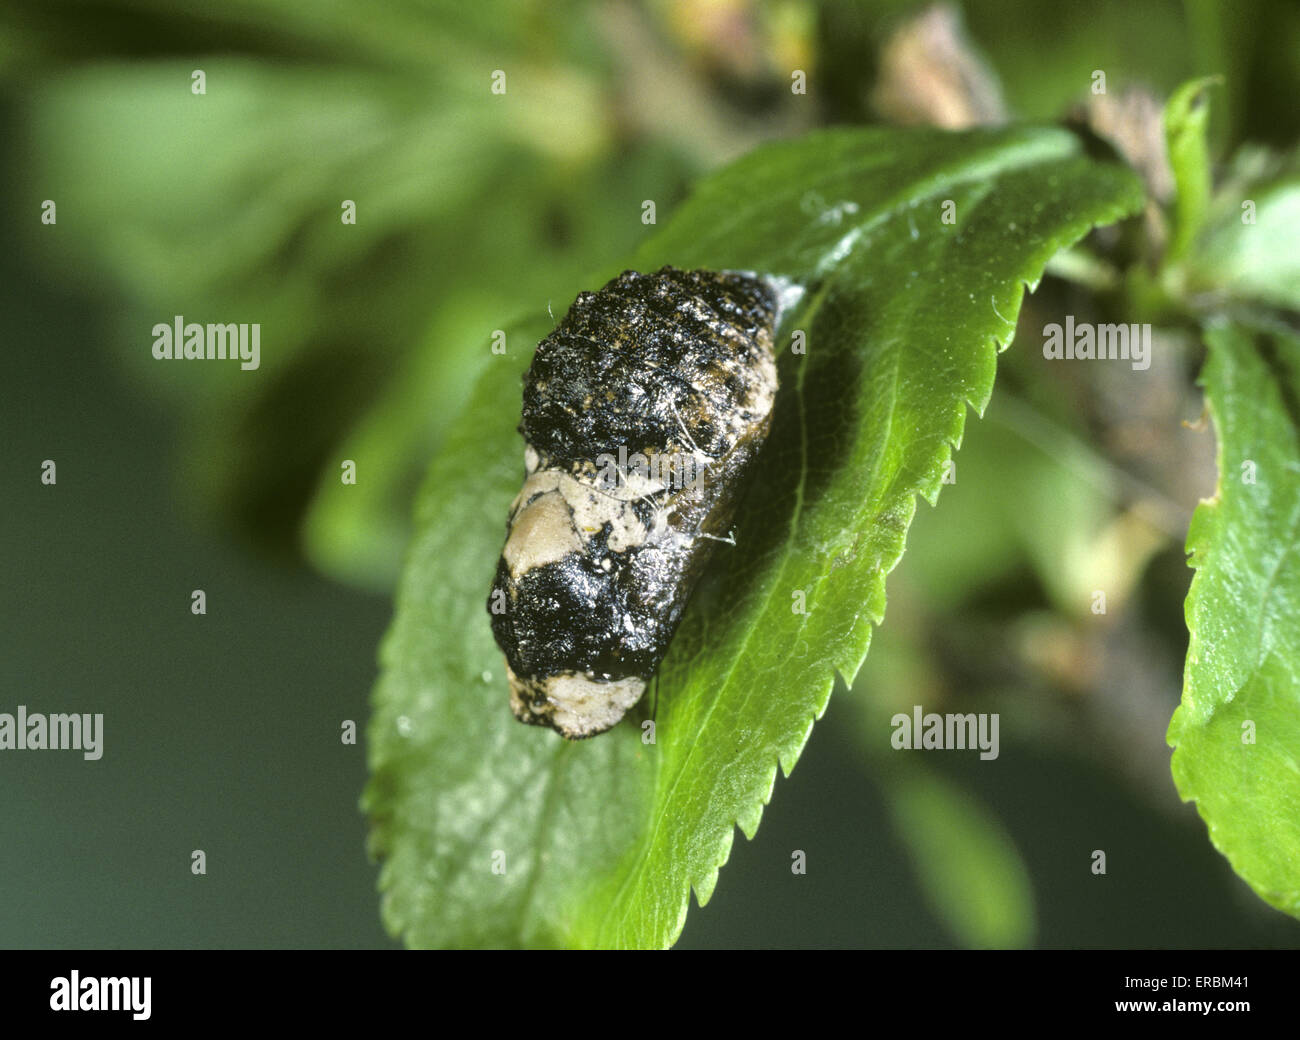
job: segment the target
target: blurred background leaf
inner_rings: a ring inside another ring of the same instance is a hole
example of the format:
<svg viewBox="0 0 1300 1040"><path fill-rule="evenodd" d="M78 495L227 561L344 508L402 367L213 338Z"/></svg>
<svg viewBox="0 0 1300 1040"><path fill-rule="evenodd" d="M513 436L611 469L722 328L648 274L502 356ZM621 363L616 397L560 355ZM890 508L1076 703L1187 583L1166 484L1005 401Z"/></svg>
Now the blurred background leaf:
<svg viewBox="0 0 1300 1040"><path fill-rule="evenodd" d="M897 769L885 786L893 820L913 855L920 882L938 914L950 924L960 945L970 948L1005 948L1029 945L1034 933L1033 893L1027 869L1005 830L980 802L924 767Z"/></svg>
<svg viewBox="0 0 1300 1040"><path fill-rule="evenodd" d="M1290 156L1273 155L1251 148L1235 158L1212 212L1211 222L1188 260L1188 292L1205 297L1208 304L1222 304L1225 298L1264 304L1300 312L1300 256L1295 246L1295 229L1300 218L1300 163L1293 152Z"/></svg>

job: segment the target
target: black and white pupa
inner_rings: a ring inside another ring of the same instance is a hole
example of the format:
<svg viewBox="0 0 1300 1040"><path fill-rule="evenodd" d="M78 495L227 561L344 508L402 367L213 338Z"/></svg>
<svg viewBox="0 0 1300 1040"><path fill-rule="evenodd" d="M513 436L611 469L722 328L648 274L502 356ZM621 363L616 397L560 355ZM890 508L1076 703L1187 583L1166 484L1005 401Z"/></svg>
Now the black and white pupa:
<svg viewBox="0 0 1300 1040"><path fill-rule="evenodd" d="M505 542L488 602L492 630L506 658L511 710L521 722L551 727L568 739L586 738L612 728L639 699L660 663L713 547L726 538L745 479L769 431L777 385L774 342L782 295L773 282L746 274L665 267L654 273L626 271L597 292L582 292L557 326L539 345L525 378L521 431L526 443L524 484L510 508Z"/></svg>

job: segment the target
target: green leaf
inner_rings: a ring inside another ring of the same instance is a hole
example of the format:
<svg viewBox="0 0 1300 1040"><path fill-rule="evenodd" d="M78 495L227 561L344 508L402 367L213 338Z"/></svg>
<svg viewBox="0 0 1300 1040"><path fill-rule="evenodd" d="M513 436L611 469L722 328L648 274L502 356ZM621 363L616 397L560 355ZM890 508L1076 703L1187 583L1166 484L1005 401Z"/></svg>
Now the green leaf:
<svg viewBox="0 0 1300 1040"><path fill-rule="evenodd" d="M735 824L752 837L781 767L789 773L839 674L852 679L884 610L884 577L898 561L917 494L936 499L945 462L962 437L967 403L982 411L992 390L998 343L1010 340L1026 283L1035 283L1050 256L1098 224L1138 211L1143 201L1138 180L1127 168L1089 157L1074 135L1054 128L965 133L851 129L830 131L762 148L710 178L635 257L632 265L746 269L789 278L808 290L778 338L783 348L795 328L807 333L807 353L783 352L773 429L735 527L736 547L721 547L694 597L661 672L656 744L642 744L639 717L577 745L514 722L484 606L508 507L521 479L522 445L516 433L520 377L548 318L511 333L509 354L493 359L428 476L382 662L369 737L372 778L363 803L374 818L371 849L385 860L380 880L386 924L412 945L668 946L683 928L690 887L705 903L729 854ZM806 613L794 612L796 591L806 598Z"/></svg>
<svg viewBox="0 0 1300 1040"><path fill-rule="evenodd" d="M1024 947L1031 941L1035 926L1032 887L1026 867L1007 831L985 805L933 771L921 766L887 769L886 789L892 818L911 855L926 898L964 946L972 948Z"/></svg>
<svg viewBox="0 0 1300 1040"><path fill-rule="evenodd" d="M1189 288L1194 292L1226 293L1235 299L1300 310L1300 251L1296 247L1296 229L1300 224L1300 162L1294 157L1271 176L1232 186L1232 192L1224 191L1217 201L1222 211L1209 227L1188 258Z"/></svg>
<svg viewBox="0 0 1300 1040"><path fill-rule="evenodd" d="M1222 82L1222 77L1206 77L1186 82L1169 98L1164 111L1165 137L1176 188L1172 233L1168 254L1171 261L1182 257L1203 224L1210 197L1211 177L1207 138L1210 109L1203 96L1210 85Z"/></svg>
<svg viewBox="0 0 1300 1040"><path fill-rule="evenodd" d="M1215 496L1197 507L1186 544L1196 573L1185 606L1190 637L1182 701L1169 726L1173 775L1183 800L1195 800L1213 842L1265 902L1300 918L1300 675L1296 672L1295 649L1300 636L1300 338L1284 327L1216 326L1206 336L1209 353L1203 380L1219 439L1219 478Z"/></svg>

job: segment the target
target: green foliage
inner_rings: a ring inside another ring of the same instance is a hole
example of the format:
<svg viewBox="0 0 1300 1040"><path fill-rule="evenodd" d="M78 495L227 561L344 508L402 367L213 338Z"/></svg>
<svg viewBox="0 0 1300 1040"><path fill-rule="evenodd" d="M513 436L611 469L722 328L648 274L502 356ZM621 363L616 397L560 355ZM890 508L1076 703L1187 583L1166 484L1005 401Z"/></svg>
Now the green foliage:
<svg viewBox="0 0 1300 1040"><path fill-rule="evenodd" d="M1278 158L1258 149L1243 149L1229 165L1216 198L1208 199L1209 171L1198 171L1195 142L1176 150L1174 139L1200 136L1207 113L1192 116L1189 106L1204 84L1190 82L1171 100L1171 156L1181 188L1188 180L1205 226L1176 237L1187 251L1184 273L1188 303L1204 313L1208 357L1201 377L1218 438L1218 483L1214 497L1197 507L1186 542L1196 574L1184 608L1190 636L1182 701L1169 726L1173 775L1182 798L1195 801L1213 842L1264 901L1300 917L1300 758L1300 682L1295 669L1296 634L1300 631L1300 569L1295 561L1300 535L1300 343L1292 322L1268 308L1300 309L1300 268L1293 231L1300 216L1300 182L1294 157ZM1188 167L1179 173L1180 154Z"/></svg>
<svg viewBox="0 0 1300 1040"><path fill-rule="evenodd" d="M819 119L872 120L877 55L909 5L835 0L782 6L778 31L749 40L778 79L696 72L745 48L703 39L660 11L643 24L579 4L557 19L546 5L375 2L360 22L347 7L258 0L227 9L193 0L123 0L88 33L79 6L22 0L0 13L0 81L21 87L16 200L58 198L57 229L14 218L48 278L81 282L120 304L106 342L141 388L182 415L179 486L196 510L353 584L387 589L408 554L371 732L373 848L384 856L385 919L412 944L667 945L681 929L691 886L707 900L738 824L752 836L780 765L791 768L837 674L853 678L884 607L884 577L900 556L918 493L935 500L941 466L962 435L965 403L982 411L1021 299L1055 249L1138 205L1133 178L1052 129L946 136L928 132L839 131L765 149L710 179L639 252L641 199L668 213L688 178L767 135L800 132ZM1188 543L1196 565L1184 701L1169 730L1178 790L1197 801L1215 843L1265 899L1296 914L1295 605L1296 311L1300 311L1300 175L1294 148L1300 11L1285 0L1239 6L1200 0L1180 8L971 5L964 18L972 41L998 67L1008 108L1027 119L1080 115L1093 71L1104 71L1117 104L1140 82L1169 95L1163 129L1176 191L1166 217L1168 249L1133 250L1136 227L1060 254L1052 269L1091 291L1076 309L1188 328L1210 325L1205 383L1220 438L1220 495L1198 511ZM721 549L663 668L657 744L642 744L634 723L578 747L512 722L482 603L519 473L518 379L554 308L627 266L702 265L785 275L809 290L784 330L808 333L808 355L784 354L778 421L732 549ZM1015 363L977 451L962 452L962 482L921 523L944 551L911 560L926 608L945 612L1015 575L1060 616L1079 610L1134 475L1102 454L1130 433L1090 413L1093 373L1056 379ZM1027 883L993 815L918 765L914 773L882 772L883 790L931 904L967 945L1016 945L1033 931ZM262 322L269 336L261 371L158 365L140 347L141 330L174 313ZM792 103L781 77L795 56L811 70L812 97ZM928 663L896 684L909 695L944 670ZM410 498L434 452L411 543ZM510 93L490 95L485 77L508 67ZM495 328L509 330L507 357L486 353ZM990 618L953 627L977 645ZM339 223L341 199L358 201L358 224ZM338 482L343 458L357 461L359 484ZM208 94L188 92L193 68L207 71ZM1256 723L1257 745L1239 743L1244 721ZM506 873L490 873L492 851L506 853ZM1240 481L1246 458L1257 464L1257 484ZM792 614L792 593L804 592L809 614ZM1050 710L1026 697L1019 717Z"/></svg>
<svg viewBox="0 0 1300 1040"><path fill-rule="evenodd" d="M1187 260L1189 292L1209 298L1218 309L1230 300L1300 311L1300 251L1296 247L1296 229L1300 224L1300 162L1295 155L1279 160L1257 150L1246 150L1235 161L1214 205L1203 237Z"/></svg>
<svg viewBox="0 0 1300 1040"><path fill-rule="evenodd" d="M583 267L624 252L638 241L640 222L620 217L653 192L662 197L687 174L686 164L653 142L613 151L598 76L571 59L572 44L520 19L508 36L483 6L448 5L441 22L399 5L377 5L362 36L342 8L295 19L292 8L261 3L242 16L309 61L261 61L229 54L72 68L34 92L28 130L34 158L27 191L60 200L62 234L36 240L52 272L80 267L103 274L124 301L121 334L109 342L141 387L186 411L183 491L193 512L214 516L282 557L304 552L322 571L355 584L391 589L408 538L411 495L476 371L476 347L530 302L564 290ZM256 373L229 366L160 365L139 347L140 329L174 316L260 322L267 343ZM487 89L489 72L503 62L525 77L529 88L496 98ZM572 62L543 67L520 52L542 43ZM358 484L340 485L340 460L357 462ZM206 94L191 93L191 72L205 71ZM356 223L341 222L343 200L357 204Z"/></svg>
<svg viewBox="0 0 1300 1040"><path fill-rule="evenodd" d="M1028 872L1007 832L985 806L961 789L925 768L907 766L891 770L886 790L895 827L908 846L922 887L940 917L949 922L959 941L969 948L1001 948L1025 946L1031 939L1034 927L1034 911Z"/></svg>
<svg viewBox="0 0 1300 1040"><path fill-rule="evenodd" d="M1210 197L1211 177L1207 141L1210 106L1205 102L1204 94L1212 84L1222 82L1218 76L1188 82L1176 91L1165 106L1164 117L1166 142L1176 190L1172 239L1169 246L1169 257L1176 260L1182 256L1202 226Z"/></svg>
<svg viewBox="0 0 1300 1040"><path fill-rule="evenodd" d="M1141 207L1141 188L1129 169L1087 157L1075 136L1052 128L954 134L873 130L832 131L761 149L707 180L630 264L746 269L789 278L808 290L782 332L806 331L808 352L781 354L782 387L771 436L736 529L736 548L718 553L662 668L656 744L643 744L635 719L581 745L517 724L508 713L500 657L490 637L484 603L508 504L520 480L521 445L515 432L521 372L549 323L540 318L511 332L508 356L492 359L426 480L393 626L384 644L370 738L373 778L364 802L375 819L371 849L385 858L381 879L386 922L411 944L668 946L683 927L690 887L706 902L729 852L735 824L752 837L773 788L778 763L789 773L839 674L852 679L884 610L884 577L899 559L918 493L934 502L951 449L960 443L968 404L982 411L992 389L997 347L1012 335L1025 284L1034 284L1054 251ZM505 874L490 869L497 851L504 853Z"/></svg>
<svg viewBox="0 0 1300 1040"><path fill-rule="evenodd" d="M1205 336L1210 352L1202 380L1219 439L1219 482L1214 498L1198 507L1186 544L1196 573L1185 609L1190 634L1183 699L1169 726L1173 773L1183 799L1195 800L1215 845L1265 901L1300 917L1300 682L1295 655L1300 626L1300 338L1283 326L1221 325Z"/></svg>

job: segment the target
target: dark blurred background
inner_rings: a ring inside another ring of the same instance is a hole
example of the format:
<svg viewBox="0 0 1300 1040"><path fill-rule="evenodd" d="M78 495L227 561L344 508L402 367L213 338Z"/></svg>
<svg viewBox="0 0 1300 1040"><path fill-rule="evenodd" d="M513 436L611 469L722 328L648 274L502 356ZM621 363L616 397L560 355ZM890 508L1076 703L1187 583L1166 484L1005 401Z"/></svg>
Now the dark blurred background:
<svg viewBox="0 0 1300 1040"><path fill-rule="evenodd" d="M393 946L382 930L358 799L365 777L365 746L340 743L344 719L362 729L418 481L486 353L492 331L549 302L558 310L654 229L641 224L641 200L654 199L662 222L696 177L762 142L835 122L973 124L1070 118L1141 141L1151 113L1183 78L1223 71L1213 124L1216 153L1225 161L1245 145L1293 148L1300 129L1300 9L1289 3L895 4L678 0L644 4L334 3L19 0L0 11L3 374L0 385L4 593L0 710L104 712L105 756L93 764L72 753L0 753L0 946ZM791 778L780 781L755 842L738 841L709 908L692 910L680 945L1297 946L1300 925L1267 908L1232 873L1170 781L1164 731L1179 696L1188 572L1180 544L1192 507L1214 484L1212 432L1196 428L1198 346L1180 329L1158 329L1157 363L1141 385L1090 369L1044 365L1033 335L1051 315L1120 305L1051 277L1027 303L986 420L969 422L955 485L919 513L902 567L889 579L890 614L852 691L837 693ZM902 768L876 745L886 715L913 704L1003 713L1002 754L994 764L938 755ZM262 367L155 362L150 328L173 317L262 323ZM1099 567L1115 591L1104 624L1087 611ZM1116 107L1099 111L1087 87L1105 69ZM487 90L493 69L507 70L509 108ZM1105 878L1086 869L1095 848L1109 851ZM357 461L358 485L339 483L340 460ZM790 94L794 68L808 72L809 95ZM792 849L808 853L808 875L790 874ZM206 851L207 876L190 874L191 850ZM192 590L206 591L207 615L190 614ZM42 460L57 462L57 485L40 483ZM357 224L340 223L342 200L357 202ZM40 223L45 199L57 202L57 224Z"/></svg>

